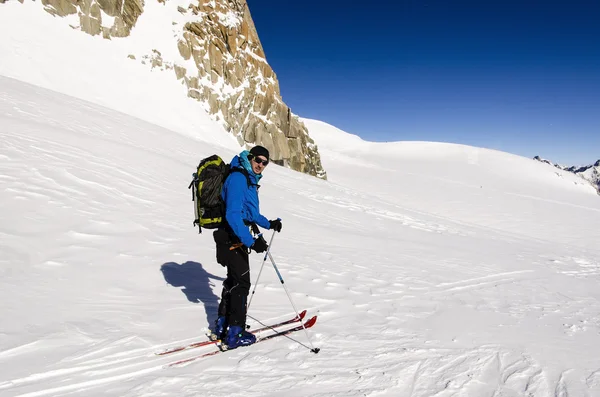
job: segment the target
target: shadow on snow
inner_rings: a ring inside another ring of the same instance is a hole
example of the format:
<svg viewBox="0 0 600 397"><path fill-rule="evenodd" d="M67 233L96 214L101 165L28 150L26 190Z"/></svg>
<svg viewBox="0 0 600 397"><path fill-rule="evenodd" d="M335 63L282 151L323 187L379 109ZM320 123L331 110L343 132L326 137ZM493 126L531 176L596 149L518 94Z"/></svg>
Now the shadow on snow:
<svg viewBox="0 0 600 397"><path fill-rule="evenodd" d="M218 313L218 306L220 297L213 293L214 281L223 281L224 278L215 276L203 269L201 263L190 261L180 264L173 262L167 262L161 266L161 271L167 283L175 287L183 287L181 290L189 301L195 303L203 303L205 309L208 325L213 324L217 317Z"/></svg>

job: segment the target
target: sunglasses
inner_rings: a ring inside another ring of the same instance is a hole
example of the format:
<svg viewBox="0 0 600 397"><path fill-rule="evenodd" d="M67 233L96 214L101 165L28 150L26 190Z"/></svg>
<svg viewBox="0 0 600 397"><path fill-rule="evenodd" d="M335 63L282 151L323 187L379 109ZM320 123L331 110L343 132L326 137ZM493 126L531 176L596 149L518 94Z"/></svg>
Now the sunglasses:
<svg viewBox="0 0 600 397"><path fill-rule="evenodd" d="M263 160L256 157L253 157L253 161L260 165L263 164L265 166L267 166L269 162L269 160Z"/></svg>

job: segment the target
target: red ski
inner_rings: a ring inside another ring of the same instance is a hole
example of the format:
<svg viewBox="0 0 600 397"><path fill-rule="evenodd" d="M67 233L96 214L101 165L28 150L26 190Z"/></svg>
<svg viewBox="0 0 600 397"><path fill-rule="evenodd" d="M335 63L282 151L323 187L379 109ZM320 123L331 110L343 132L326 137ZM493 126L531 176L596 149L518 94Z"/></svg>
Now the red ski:
<svg viewBox="0 0 600 397"><path fill-rule="evenodd" d="M182 346L171 348L160 352L156 352L155 355L161 356L170 354L182 351L201 347L206 346L219 344L220 340L212 340L197 342ZM269 325L248 331L254 334L262 332L267 330L302 321L306 315L307 311L305 309L297 316L291 319L280 322L275 324Z"/></svg>
<svg viewBox="0 0 600 397"><path fill-rule="evenodd" d="M300 325L287 329L277 333L268 335L262 338L258 338L254 344L293 333L294 332L300 331L304 328L308 329L315 325L318 316L314 316L305 323L304 322L304 326ZM175 367L180 366L203 358L223 353L229 351L226 349L222 349L213 351L196 356L170 363L165 365L164 368ZM311 352L318 353L319 349L315 349Z"/></svg>

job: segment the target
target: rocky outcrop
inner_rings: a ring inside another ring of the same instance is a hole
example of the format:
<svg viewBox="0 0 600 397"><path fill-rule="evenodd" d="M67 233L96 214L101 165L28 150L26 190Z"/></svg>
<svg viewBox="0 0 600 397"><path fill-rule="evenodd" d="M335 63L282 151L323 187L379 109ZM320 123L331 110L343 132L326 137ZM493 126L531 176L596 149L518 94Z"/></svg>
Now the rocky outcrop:
<svg viewBox="0 0 600 397"><path fill-rule="evenodd" d="M79 28L86 33L93 35L97 35L102 34L104 38L117 37L125 37L129 35L131 30L135 25L139 17L143 11L144 4L144 0L41 0L47 12L62 17L69 15L76 14L79 16L80 24ZM110 23L103 25L102 14Z"/></svg>
<svg viewBox="0 0 600 397"><path fill-rule="evenodd" d="M194 15L193 21L185 24L178 46L179 52L184 60L193 60L197 70L176 70L176 75L186 83L190 96L207 101L210 113L218 115L228 129L235 134L240 144L261 144L269 149L275 162L303 172L325 178L318 151L302 122L295 116L281 98L279 86L276 76L267 61L245 0L201 1L185 9L179 8L179 12L187 16Z"/></svg>
<svg viewBox="0 0 600 397"><path fill-rule="evenodd" d="M165 9L165 15L178 15L172 23L174 41L179 57L166 60L161 53L174 53L160 48L151 48L141 57L129 56L133 61L145 63L150 67L173 71L174 77L187 87L188 96L203 102L207 111L235 135L241 146L263 145L270 150L273 162L325 179L326 175L321 163L317 147L308 134L307 128L283 101L276 75L268 64L248 7L246 0L198 0L190 2L186 7L172 4L167 0L146 0L160 3ZM101 35L105 38L127 37L144 11L144 0L41 0L47 12L57 16L79 15L80 25L74 27L92 35Z"/></svg>
<svg viewBox="0 0 600 397"><path fill-rule="evenodd" d="M557 164L545 159L543 159L539 156L535 156L534 159L535 160L545 163L565 171L571 172L579 176L590 183L597 191L600 196L600 160L596 161L593 165L584 166L580 167L573 166L567 167Z"/></svg>

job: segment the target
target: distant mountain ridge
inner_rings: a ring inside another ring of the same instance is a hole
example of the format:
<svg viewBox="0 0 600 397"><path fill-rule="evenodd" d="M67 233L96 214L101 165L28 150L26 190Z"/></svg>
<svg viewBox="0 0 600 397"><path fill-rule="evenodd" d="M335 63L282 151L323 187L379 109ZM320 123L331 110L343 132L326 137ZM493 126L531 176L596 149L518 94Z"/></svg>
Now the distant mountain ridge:
<svg viewBox="0 0 600 397"><path fill-rule="evenodd" d="M559 164L556 164L546 159L544 159L539 156L535 156L534 159L535 160L551 165L559 169L573 173L588 181L597 191L600 196L600 160L596 161L593 165L583 166L579 167L573 166L566 167Z"/></svg>

